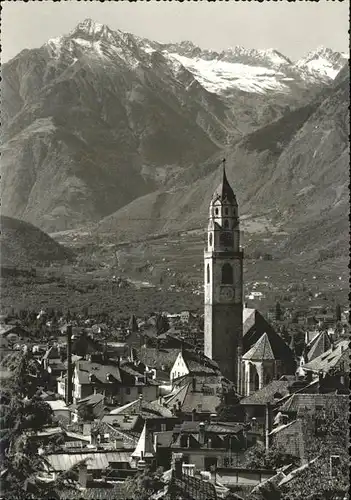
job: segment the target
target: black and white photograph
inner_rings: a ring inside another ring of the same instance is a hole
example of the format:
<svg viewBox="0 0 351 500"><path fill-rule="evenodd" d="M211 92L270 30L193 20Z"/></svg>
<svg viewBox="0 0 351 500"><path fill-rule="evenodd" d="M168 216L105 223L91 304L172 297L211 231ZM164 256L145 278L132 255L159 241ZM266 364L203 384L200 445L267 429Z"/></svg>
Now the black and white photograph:
<svg viewBox="0 0 351 500"><path fill-rule="evenodd" d="M1 116L0 487L0 500L345 500L349 498L349 433L350 373L349 272L350 131L349 0L291 1L152 0L120 1L8 1L1 1Z"/></svg>

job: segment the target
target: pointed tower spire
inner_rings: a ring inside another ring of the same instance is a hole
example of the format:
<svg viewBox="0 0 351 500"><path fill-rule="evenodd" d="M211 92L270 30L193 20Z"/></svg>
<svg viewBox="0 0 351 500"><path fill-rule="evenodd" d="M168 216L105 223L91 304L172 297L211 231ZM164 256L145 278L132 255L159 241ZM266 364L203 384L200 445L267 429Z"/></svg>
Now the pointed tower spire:
<svg viewBox="0 0 351 500"><path fill-rule="evenodd" d="M235 196L234 192L229 183L226 174L226 160L224 157L222 160L222 179L220 183L215 191L213 195L213 201L218 198L222 201L225 199L230 203L237 205L236 197Z"/></svg>

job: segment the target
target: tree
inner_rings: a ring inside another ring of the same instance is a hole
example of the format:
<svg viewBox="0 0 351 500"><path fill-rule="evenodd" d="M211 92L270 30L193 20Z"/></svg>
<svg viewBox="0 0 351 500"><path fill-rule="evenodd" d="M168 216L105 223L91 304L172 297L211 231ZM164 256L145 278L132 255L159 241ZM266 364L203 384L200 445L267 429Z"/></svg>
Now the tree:
<svg viewBox="0 0 351 500"><path fill-rule="evenodd" d="M129 325L129 329L130 327L131 332L137 332L138 330L138 326L136 318L134 314L132 314L130 318Z"/></svg>
<svg viewBox="0 0 351 500"><path fill-rule="evenodd" d="M271 469L275 470L285 465L299 462L297 458L282 451L274 445L267 450L262 446L256 445L248 450L245 455L244 466L250 469Z"/></svg>
<svg viewBox="0 0 351 500"><path fill-rule="evenodd" d="M43 381L43 371L41 367L30 351L28 350L21 353L17 364L10 379L9 384L13 392L19 396L26 397L24 396L31 397L36 394L38 387Z"/></svg>
<svg viewBox="0 0 351 500"><path fill-rule="evenodd" d="M1 489L6 498L20 500L30 498L43 498L52 493L54 489L63 485L72 486L73 482L67 482L66 474L62 475L54 482L40 481L37 474L46 471L48 464L44 454L39 453L39 443L31 438L32 433L36 433L45 426L53 423L53 413L49 405L40 398L39 394L34 394L31 398L27 395L33 391L33 372L37 368L32 363L33 359L24 354L21 359L16 370L12 374L12 383L9 388L1 392L1 411L0 458L2 466Z"/></svg>
<svg viewBox="0 0 351 500"><path fill-rule="evenodd" d="M276 303L275 312L275 317L276 321L281 321L282 319L282 310L281 306L279 302Z"/></svg>
<svg viewBox="0 0 351 500"><path fill-rule="evenodd" d="M170 327L169 322L167 317L163 315L157 315L156 320L156 325L157 335L159 335L166 332L169 328Z"/></svg>
<svg viewBox="0 0 351 500"><path fill-rule="evenodd" d="M335 396L334 398L329 398L328 405L314 413L308 412L303 415L303 435L306 451L306 459L310 462L309 466L298 474L295 478L283 488L283 499L297 500L302 498L306 500L317 500L321 499L340 500L348 497L349 483L349 466L348 443L349 436L348 417L348 397ZM333 468L333 475L331 475L331 458L334 454L340 458Z"/></svg>
<svg viewBox="0 0 351 500"><path fill-rule="evenodd" d="M243 407L240 403L239 397L237 395L234 390L222 394L221 398L221 402L216 408L216 412L218 416L219 420L226 422L239 422L243 421L244 417L244 411Z"/></svg>
<svg viewBox="0 0 351 500"><path fill-rule="evenodd" d="M124 484L126 493L128 498L133 498L133 500L148 500L155 493L164 487L164 483L162 479L162 474L163 470L160 466L156 471L153 471L151 467L147 466L145 470L139 473L135 476L126 480Z"/></svg>
<svg viewBox="0 0 351 500"><path fill-rule="evenodd" d="M341 320L341 313L342 313L340 304L336 304L335 311L335 317L337 322L340 322Z"/></svg>

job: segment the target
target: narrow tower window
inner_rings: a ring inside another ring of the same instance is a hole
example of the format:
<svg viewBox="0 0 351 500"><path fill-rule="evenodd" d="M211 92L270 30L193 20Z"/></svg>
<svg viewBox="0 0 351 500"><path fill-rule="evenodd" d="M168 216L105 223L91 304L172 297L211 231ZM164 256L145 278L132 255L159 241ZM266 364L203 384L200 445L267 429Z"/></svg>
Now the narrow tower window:
<svg viewBox="0 0 351 500"><path fill-rule="evenodd" d="M210 233L209 238L209 245L211 248L212 244L212 233Z"/></svg>
<svg viewBox="0 0 351 500"><path fill-rule="evenodd" d="M210 267L208 263L207 266L207 283L210 283Z"/></svg>
<svg viewBox="0 0 351 500"><path fill-rule="evenodd" d="M228 215L228 209L226 206L225 211L225 215Z"/></svg>
<svg viewBox="0 0 351 500"><path fill-rule="evenodd" d="M227 219L225 219L224 224L224 228L228 228L229 227L229 223Z"/></svg>
<svg viewBox="0 0 351 500"><path fill-rule="evenodd" d="M219 213L219 212L218 208L215 208L215 215L218 215Z"/></svg>
<svg viewBox="0 0 351 500"><path fill-rule="evenodd" d="M227 263L222 266L222 284L233 284L233 271L232 266L228 263Z"/></svg>

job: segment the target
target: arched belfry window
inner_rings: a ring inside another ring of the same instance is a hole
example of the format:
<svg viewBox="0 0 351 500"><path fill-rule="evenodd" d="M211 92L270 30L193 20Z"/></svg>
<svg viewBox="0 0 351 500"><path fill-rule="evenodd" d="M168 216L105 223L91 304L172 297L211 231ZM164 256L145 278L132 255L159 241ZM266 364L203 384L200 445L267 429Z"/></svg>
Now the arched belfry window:
<svg viewBox="0 0 351 500"><path fill-rule="evenodd" d="M213 236L212 238L212 233L210 233L209 236L209 244L210 248L212 246Z"/></svg>
<svg viewBox="0 0 351 500"><path fill-rule="evenodd" d="M228 209L226 206L225 211L225 215L228 215Z"/></svg>
<svg viewBox="0 0 351 500"><path fill-rule="evenodd" d="M219 209L217 208L215 208L215 215L218 215L219 213Z"/></svg>
<svg viewBox="0 0 351 500"><path fill-rule="evenodd" d="M222 266L222 284L233 284L233 271L232 266L228 263L227 263Z"/></svg>
<svg viewBox="0 0 351 500"><path fill-rule="evenodd" d="M224 221L224 228L228 228L229 226L229 222L226 218Z"/></svg>
<svg viewBox="0 0 351 500"><path fill-rule="evenodd" d="M210 283L210 267L208 263L207 266L207 283Z"/></svg>

